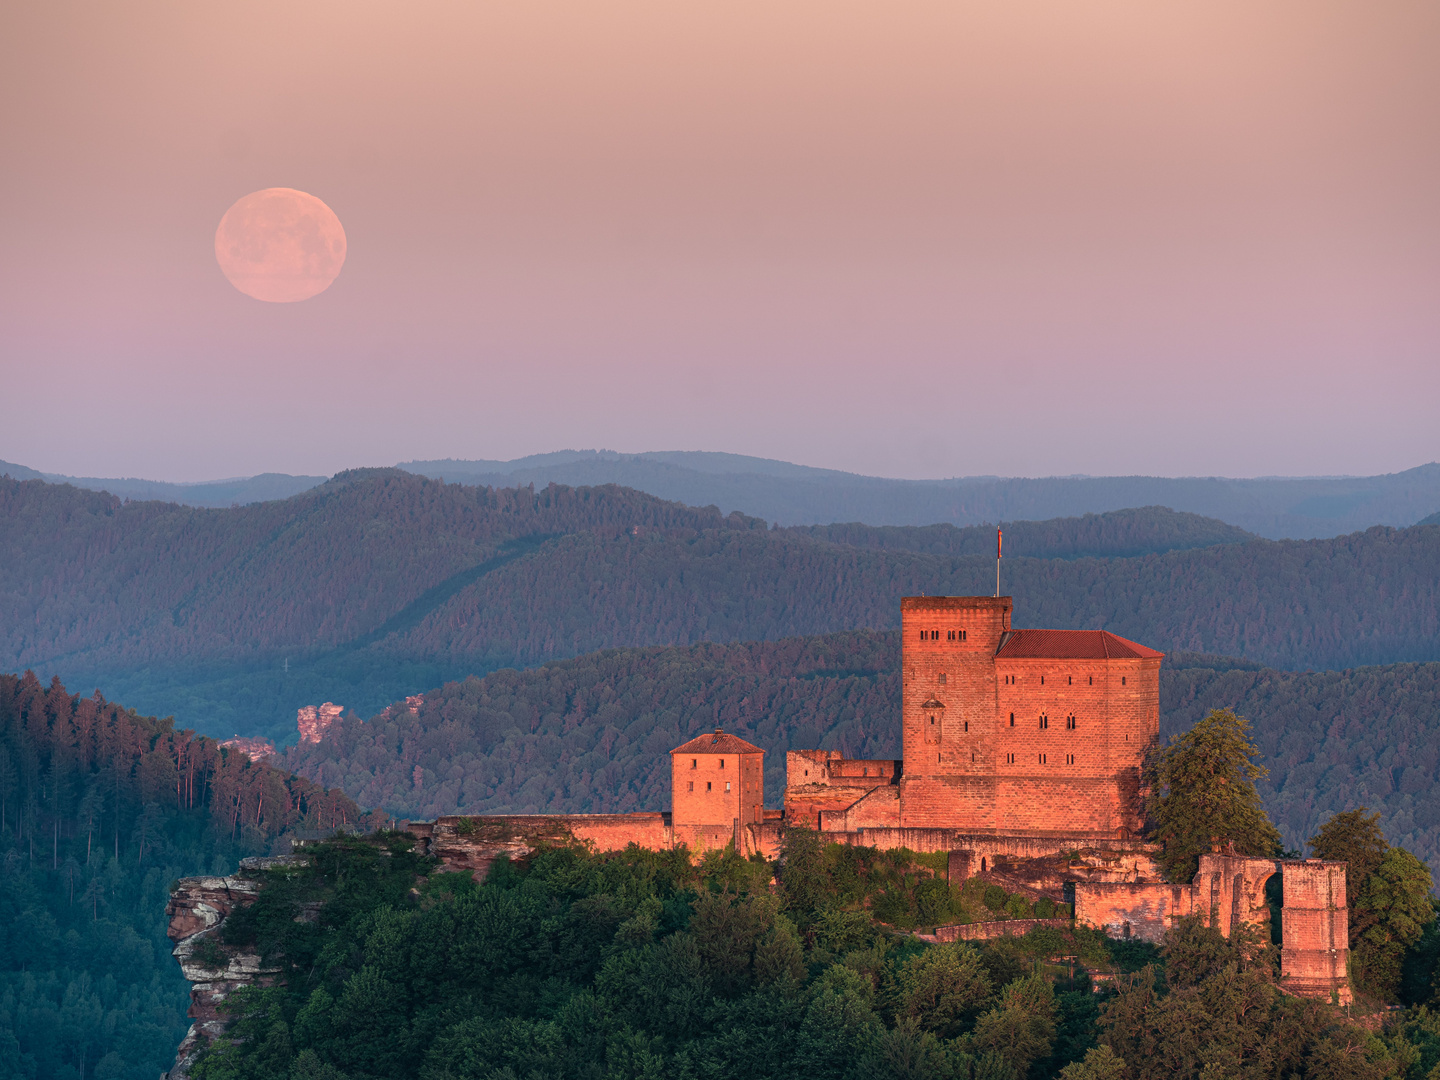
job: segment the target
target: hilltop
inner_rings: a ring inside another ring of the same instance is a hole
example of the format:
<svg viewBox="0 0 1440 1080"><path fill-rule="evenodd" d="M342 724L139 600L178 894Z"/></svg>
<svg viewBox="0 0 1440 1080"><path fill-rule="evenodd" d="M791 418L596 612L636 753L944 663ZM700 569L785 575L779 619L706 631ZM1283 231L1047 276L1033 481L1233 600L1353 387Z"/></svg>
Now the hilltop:
<svg viewBox="0 0 1440 1080"><path fill-rule="evenodd" d="M330 699L367 714L400 697L457 678L615 647L755 640L896 626L901 595L989 593L995 587L989 529L771 528L758 519L668 502L625 488L490 489L440 483L394 469L350 472L291 499L217 511L132 501L46 482L0 480L0 668L58 670L69 682L105 686L150 711L179 714L208 733L284 735L298 706ZM1219 523L1154 509L1009 527L1002 587L1015 597L1017 625L1108 629L1159 648L1240 656L1276 667L1342 667L1440 658L1440 527L1380 528L1320 542L1245 539Z"/></svg>

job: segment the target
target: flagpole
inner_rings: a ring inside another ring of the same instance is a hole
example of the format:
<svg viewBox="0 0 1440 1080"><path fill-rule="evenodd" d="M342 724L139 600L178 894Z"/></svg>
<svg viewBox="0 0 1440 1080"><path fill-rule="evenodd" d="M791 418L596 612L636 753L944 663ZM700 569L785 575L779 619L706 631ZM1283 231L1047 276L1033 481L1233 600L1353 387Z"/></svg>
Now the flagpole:
<svg viewBox="0 0 1440 1080"><path fill-rule="evenodd" d="M995 598L998 598L1000 590L1000 561L1002 552L1003 532L997 528L996 578Z"/></svg>

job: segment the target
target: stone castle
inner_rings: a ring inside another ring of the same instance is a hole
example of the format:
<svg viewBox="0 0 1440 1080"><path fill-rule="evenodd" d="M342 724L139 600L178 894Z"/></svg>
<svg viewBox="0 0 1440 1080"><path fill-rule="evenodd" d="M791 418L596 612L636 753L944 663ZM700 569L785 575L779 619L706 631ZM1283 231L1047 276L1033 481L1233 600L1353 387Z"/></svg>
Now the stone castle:
<svg viewBox="0 0 1440 1080"><path fill-rule="evenodd" d="M1176 919L1198 915L1227 934L1241 921L1269 930L1265 885L1276 874L1283 880L1282 982L1296 993L1348 1002L1348 916L1343 862L1250 859L1220 852L1203 856L1193 883L1164 883L1144 835L1143 764L1159 735L1159 672L1164 653L1104 631L1012 629L1010 597L909 597L902 599L902 759L848 759L831 750L789 751L783 810L764 807L764 749L721 729L696 737L671 751L671 812L606 815L449 817L403 824L448 866L483 874L498 855L522 856L541 843L572 839L603 851L639 847L701 850L733 844L739 853L777 857L784 827L809 826L834 843L946 853L952 884L978 874L1073 905L1076 920L1116 935L1157 941Z"/></svg>
<svg viewBox="0 0 1440 1080"><path fill-rule="evenodd" d="M498 856L522 857L543 843L584 843L600 851L688 846L693 852L732 845L741 853L777 857L784 827L813 827L834 843L945 854L952 885L979 874L1015 890L1073 904L1074 919L1117 936L1156 940L1179 918L1198 916L1227 935L1243 922L1269 932L1266 883L1278 874L1283 884L1280 985L1295 994L1348 1004L1348 919L1344 862L1247 858L1219 851L1201 857L1198 876L1188 884L1164 883L1143 836L1143 763L1158 741L1160 652L1104 631L1012 630L1010 597L909 597L902 599L902 758L850 760L831 750L789 751L783 810L764 807L764 749L721 729L698 736L671 750L671 811L608 815L442 817L432 822L399 822L448 868L483 875ZM253 900L254 885L239 879L197 878L182 881L169 906L177 956L193 967L196 945L233 906ZM228 992L265 974L246 969L239 958L225 975L190 970L194 1027L180 1054L184 1060L197 1032L224 1030L219 1008ZM329 704L300 711L302 737L317 742L342 711ZM984 938L1033 924L1014 922L937 928L940 940Z"/></svg>

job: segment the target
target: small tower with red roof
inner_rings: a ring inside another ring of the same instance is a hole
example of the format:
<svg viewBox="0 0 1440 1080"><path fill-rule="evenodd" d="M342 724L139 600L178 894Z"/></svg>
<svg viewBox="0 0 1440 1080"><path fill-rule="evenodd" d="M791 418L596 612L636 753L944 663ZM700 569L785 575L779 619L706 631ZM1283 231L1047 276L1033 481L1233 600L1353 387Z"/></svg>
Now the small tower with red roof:
<svg viewBox="0 0 1440 1080"><path fill-rule="evenodd" d="M730 837L741 827L763 821L763 749L718 728L713 732L690 740L672 751L672 828L677 842Z"/></svg>

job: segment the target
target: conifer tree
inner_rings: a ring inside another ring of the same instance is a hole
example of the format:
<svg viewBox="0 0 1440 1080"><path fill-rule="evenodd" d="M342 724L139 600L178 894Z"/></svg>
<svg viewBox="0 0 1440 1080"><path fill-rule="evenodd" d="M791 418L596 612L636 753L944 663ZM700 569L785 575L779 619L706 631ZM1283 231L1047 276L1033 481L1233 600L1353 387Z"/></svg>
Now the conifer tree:
<svg viewBox="0 0 1440 1080"><path fill-rule="evenodd" d="M1250 723L1229 709L1215 710L1159 752L1150 766L1148 815L1152 823L1151 837L1163 844L1162 867L1170 881L1187 882L1197 873L1199 855L1216 849L1249 856L1270 857L1280 855L1280 834L1264 810L1254 782L1268 774L1256 761L1259 749L1249 740Z"/></svg>

